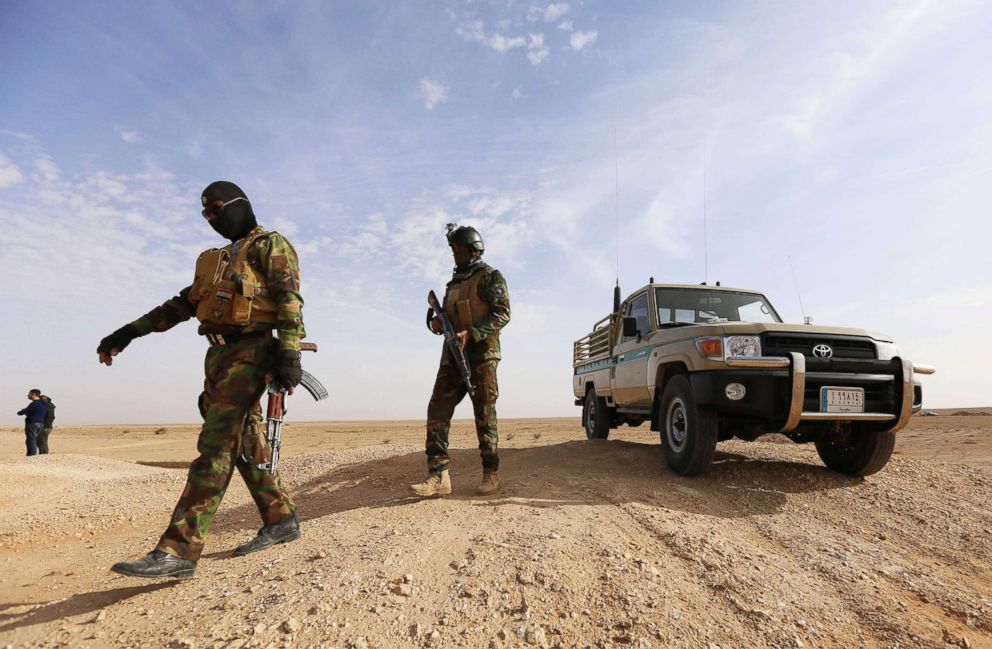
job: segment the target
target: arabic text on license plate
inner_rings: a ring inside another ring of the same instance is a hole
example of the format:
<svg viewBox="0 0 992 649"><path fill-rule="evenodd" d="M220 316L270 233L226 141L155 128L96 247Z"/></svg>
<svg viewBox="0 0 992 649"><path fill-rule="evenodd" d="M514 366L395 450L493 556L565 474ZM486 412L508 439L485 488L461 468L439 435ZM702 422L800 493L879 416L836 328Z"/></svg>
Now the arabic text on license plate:
<svg viewBox="0 0 992 649"><path fill-rule="evenodd" d="M820 408L821 412L847 413L859 413L864 412L864 388L846 388L825 386L821 388Z"/></svg>

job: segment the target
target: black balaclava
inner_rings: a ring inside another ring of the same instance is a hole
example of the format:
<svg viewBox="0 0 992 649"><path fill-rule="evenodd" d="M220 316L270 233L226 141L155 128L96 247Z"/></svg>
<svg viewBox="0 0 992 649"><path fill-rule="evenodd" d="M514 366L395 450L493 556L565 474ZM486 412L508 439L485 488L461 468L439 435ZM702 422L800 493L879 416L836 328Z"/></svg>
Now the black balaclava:
<svg viewBox="0 0 992 649"><path fill-rule="evenodd" d="M234 183L227 181L216 181L207 186L202 192L201 201L204 206L219 200L226 203L236 198L244 198L245 200L236 201L226 206L220 215L215 217L209 221L212 228L222 236L232 241L236 241L244 237L258 225L250 203L242 190Z"/></svg>

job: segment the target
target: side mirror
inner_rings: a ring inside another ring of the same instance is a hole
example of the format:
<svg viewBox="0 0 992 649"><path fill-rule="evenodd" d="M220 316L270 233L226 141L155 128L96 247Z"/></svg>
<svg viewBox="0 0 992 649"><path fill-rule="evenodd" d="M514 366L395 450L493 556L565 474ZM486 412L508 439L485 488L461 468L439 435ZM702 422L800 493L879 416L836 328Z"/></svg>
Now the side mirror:
<svg viewBox="0 0 992 649"><path fill-rule="evenodd" d="M635 317L624 317L622 323L622 332L624 338L636 337L638 335L637 320Z"/></svg>

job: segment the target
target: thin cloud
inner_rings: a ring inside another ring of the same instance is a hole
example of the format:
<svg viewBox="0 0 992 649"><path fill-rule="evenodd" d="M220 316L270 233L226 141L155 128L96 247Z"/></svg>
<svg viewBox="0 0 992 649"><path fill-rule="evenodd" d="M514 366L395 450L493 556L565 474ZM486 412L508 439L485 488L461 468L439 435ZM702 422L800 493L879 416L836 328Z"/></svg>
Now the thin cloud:
<svg viewBox="0 0 992 649"><path fill-rule="evenodd" d="M133 130L118 129L118 133L122 141L129 144L134 144L141 143L143 140L138 132Z"/></svg>
<svg viewBox="0 0 992 649"><path fill-rule="evenodd" d="M0 190L20 183L25 179L19 167L2 153L0 153Z"/></svg>
<svg viewBox="0 0 992 649"><path fill-rule="evenodd" d="M598 30L592 30L587 32L578 31L573 32L570 37L570 44L573 50L580 51L597 40L598 36Z"/></svg>
<svg viewBox="0 0 992 649"><path fill-rule="evenodd" d="M521 47L526 43L523 37L507 37L501 34L494 34L489 38L488 45L493 49L502 54L516 48Z"/></svg>
<svg viewBox="0 0 992 649"><path fill-rule="evenodd" d="M497 33L489 35L485 33L483 21L470 21L459 25L456 29L456 33L465 40L482 44L502 54L517 48L524 47L527 43L526 39L522 37L507 36Z"/></svg>
<svg viewBox="0 0 992 649"><path fill-rule="evenodd" d="M0 135L9 136L22 141L29 142L33 141L35 139L29 134L23 133L6 129L0 129Z"/></svg>
<svg viewBox="0 0 992 649"><path fill-rule="evenodd" d="M523 191L501 192L486 188L456 187L439 193L437 197L421 201L403 215L388 221L380 214L372 214L357 230L350 233L333 251L336 256L361 260L384 258L403 269L406 277L442 283L450 270L450 257L437 253L443 237L445 224L454 222L479 228L484 234L488 247L499 252L500 261L510 267L523 267L526 247L545 240L532 230L531 194Z"/></svg>
<svg viewBox="0 0 992 649"><path fill-rule="evenodd" d="M554 22L561 18L567 12L569 7L567 3L555 3L547 6L544 12L544 18L545 22Z"/></svg>
<svg viewBox="0 0 992 649"><path fill-rule="evenodd" d="M567 13L569 6L567 3L553 3L544 7L537 5L533 5L529 7L526 17L527 21L532 22L537 22L541 20L545 22L554 22Z"/></svg>
<svg viewBox="0 0 992 649"><path fill-rule="evenodd" d="M106 304L105 287L113 286L116 296L125 296L119 306L146 309L188 284L191 260L180 251L186 248L204 250L210 231L183 225L198 224L198 198L194 191L179 186L172 174L149 165L134 173L123 174L99 169L79 175L63 174L56 160L43 150L31 150L12 163L33 171L22 175L17 195L0 199L0 222L21 224L9 233L10 243L6 272L12 287L34 284L55 287L59 290L35 298L59 301L72 294L89 304ZM0 297L13 297L17 289L0 289Z"/></svg>
<svg viewBox="0 0 992 649"><path fill-rule="evenodd" d="M534 66L538 65L551 53L545 43L543 33L529 33L528 52L527 57Z"/></svg>
<svg viewBox="0 0 992 649"><path fill-rule="evenodd" d="M426 110L432 110L438 105L447 102L448 98L448 87L439 81L424 78L420 82L420 89Z"/></svg>
<svg viewBox="0 0 992 649"><path fill-rule="evenodd" d="M570 20L565 20L559 23L557 27L561 30L570 32L574 30L574 23Z"/></svg>
<svg viewBox="0 0 992 649"><path fill-rule="evenodd" d="M50 156L43 154L37 157L33 163L35 171L44 182L53 182L61 179L61 172L58 166Z"/></svg>

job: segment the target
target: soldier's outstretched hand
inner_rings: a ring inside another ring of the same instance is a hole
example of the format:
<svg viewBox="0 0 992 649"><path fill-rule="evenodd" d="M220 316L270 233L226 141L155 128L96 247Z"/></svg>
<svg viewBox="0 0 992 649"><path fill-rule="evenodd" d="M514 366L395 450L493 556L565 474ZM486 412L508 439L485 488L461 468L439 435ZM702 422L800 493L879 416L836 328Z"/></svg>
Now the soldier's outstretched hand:
<svg viewBox="0 0 992 649"><path fill-rule="evenodd" d="M127 347L131 341L140 336L139 332L133 324L128 324L118 329L101 340L98 346L97 350L99 362L108 366L112 365L113 358Z"/></svg>
<svg viewBox="0 0 992 649"><path fill-rule="evenodd" d="M456 332L456 336L463 349L466 348L469 341L470 335L467 330Z"/></svg>

